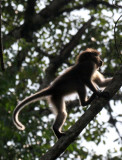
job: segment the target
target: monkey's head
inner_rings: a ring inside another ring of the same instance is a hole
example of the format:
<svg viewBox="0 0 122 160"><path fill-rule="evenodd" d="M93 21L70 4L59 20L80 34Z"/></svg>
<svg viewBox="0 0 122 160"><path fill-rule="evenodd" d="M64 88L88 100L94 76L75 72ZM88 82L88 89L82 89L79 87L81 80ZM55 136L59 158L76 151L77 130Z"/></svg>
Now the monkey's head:
<svg viewBox="0 0 122 160"><path fill-rule="evenodd" d="M103 62L100 57L100 52L99 52L96 50L91 48L87 48L86 50L81 53L80 54L77 58L76 62L79 63L83 63L85 61L92 61L96 64L97 64L98 67L101 67L103 63Z"/></svg>

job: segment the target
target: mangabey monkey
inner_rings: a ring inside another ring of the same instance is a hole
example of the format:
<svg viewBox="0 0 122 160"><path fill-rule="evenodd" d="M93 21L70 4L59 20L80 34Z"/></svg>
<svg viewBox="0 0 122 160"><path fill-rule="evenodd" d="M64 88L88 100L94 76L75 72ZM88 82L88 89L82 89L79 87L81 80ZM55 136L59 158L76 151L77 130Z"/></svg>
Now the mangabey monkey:
<svg viewBox="0 0 122 160"><path fill-rule="evenodd" d="M103 75L98 72L98 68L102 66L102 61L100 58L100 53L96 50L88 48L77 56L76 64L65 71L62 75L58 76L50 86L38 92L33 95L28 97L18 104L14 111L13 116L13 121L17 128L21 130L25 130L25 126L18 120L19 113L25 106L31 103L39 100L43 97L48 96L51 102L55 108L57 112L56 120L55 121L53 127L54 132L58 138L66 134L61 131L61 130L64 123L66 119L67 115L66 109L64 101L64 96L68 95L75 92L78 93L81 104L83 106L90 104L95 97L97 94L97 96L101 96L105 98L109 98L109 94L106 92L102 92L96 88L98 87L96 86L103 87L104 87L108 85L112 78L104 79ZM87 100L86 91L86 85L90 90L94 91L93 92L92 96L88 99Z"/></svg>

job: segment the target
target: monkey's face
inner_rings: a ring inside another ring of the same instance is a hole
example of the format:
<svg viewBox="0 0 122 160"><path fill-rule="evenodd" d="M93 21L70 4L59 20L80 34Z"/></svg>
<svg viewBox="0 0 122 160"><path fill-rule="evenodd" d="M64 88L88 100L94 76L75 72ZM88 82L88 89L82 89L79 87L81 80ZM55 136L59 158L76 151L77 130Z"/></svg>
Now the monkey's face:
<svg viewBox="0 0 122 160"><path fill-rule="evenodd" d="M99 55L92 55L92 60L96 63L98 67L101 67L103 65L103 61L101 59Z"/></svg>

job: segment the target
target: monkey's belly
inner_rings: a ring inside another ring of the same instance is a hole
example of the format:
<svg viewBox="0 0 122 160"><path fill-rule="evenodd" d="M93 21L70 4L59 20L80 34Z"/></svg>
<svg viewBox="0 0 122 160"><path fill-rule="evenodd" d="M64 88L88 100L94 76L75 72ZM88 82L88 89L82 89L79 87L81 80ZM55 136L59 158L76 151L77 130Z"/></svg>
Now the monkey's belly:
<svg viewBox="0 0 122 160"><path fill-rule="evenodd" d="M58 85L58 83L51 87L53 89L54 93L56 93L58 95L63 95L63 96L71 94L76 92L77 90L77 85L74 83L72 82L74 81L70 82L67 83L67 82L68 81L64 82L60 84L60 82Z"/></svg>

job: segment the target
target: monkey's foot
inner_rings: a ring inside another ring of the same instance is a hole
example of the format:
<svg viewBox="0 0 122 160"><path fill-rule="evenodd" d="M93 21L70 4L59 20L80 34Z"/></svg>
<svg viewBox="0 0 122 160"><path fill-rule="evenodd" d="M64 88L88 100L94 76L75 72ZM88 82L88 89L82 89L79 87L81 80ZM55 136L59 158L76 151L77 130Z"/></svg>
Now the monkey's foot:
<svg viewBox="0 0 122 160"><path fill-rule="evenodd" d="M67 135L63 132L61 132L53 128L53 130L57 138L60 139L61 137Z"/></svg>
<svg viewBox="0 0 122 160"><path fill-rule="evenodd" d="M59 131L58 135L56 135L59 140L61 137L66 135L66 134L62 132L60 133Z"/></svg>

